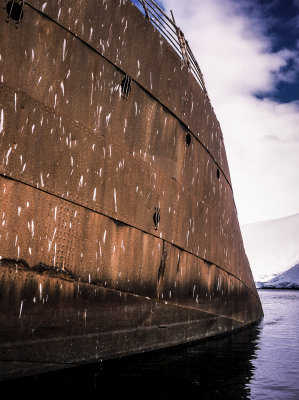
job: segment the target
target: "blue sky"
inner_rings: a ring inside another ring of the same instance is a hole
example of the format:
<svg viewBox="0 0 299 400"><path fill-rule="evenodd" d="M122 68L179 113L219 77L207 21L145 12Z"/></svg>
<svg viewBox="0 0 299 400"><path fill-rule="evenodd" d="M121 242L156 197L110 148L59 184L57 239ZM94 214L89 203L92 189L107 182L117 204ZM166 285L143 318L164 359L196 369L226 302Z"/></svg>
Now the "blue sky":
<svg viewBox="0 0 299 400"><path fill-rule="evenodd" d="M202 70L211 101L222 129L230 168L235 199L241 224L282 217L299 212L299 0L158 0L168 14L172 8L177 23L185 34Z"/></svg>
<svg viewBox="0 0 299 400"><path fill-rule="evenodd" d="M299 1L287 0L274 1L264 0L255 0L259 8L260 6L261 13L267 23L267 30L269 35L272 39L272 51L278 51L283 48L288 48L294 51L298 51L299 25ZM293 59L285 68L286 71L295 69L295 74L291 82L279 82L277 86L276 91L270 94L271 98L281 102L287 102L299 99L299 75L298 64L295 66Z"/></svg>

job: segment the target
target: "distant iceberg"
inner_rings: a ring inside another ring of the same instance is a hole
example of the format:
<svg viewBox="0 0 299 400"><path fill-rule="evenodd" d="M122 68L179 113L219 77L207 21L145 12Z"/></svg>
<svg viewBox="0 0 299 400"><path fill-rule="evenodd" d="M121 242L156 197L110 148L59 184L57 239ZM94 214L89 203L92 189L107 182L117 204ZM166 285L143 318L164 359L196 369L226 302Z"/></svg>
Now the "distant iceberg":
<svg viewBox="0 0 299 400"><path fill-rule="evenodd" d="M267 283L275 284L276 280L279 276L283 277L282 273L289 271L299 263L299 213L290 216L278 219L259 222L241 226L245 249L250 263L254 279L257 285ZM291 279L290 283L295 283Z"/></svg>
<svg viewBox="0 0 299 400"><path fill-rule="evenodd" d="M270 280L266 282L259 282L261 281L256 282L256 287L259 288L264 288L287 289L299 289L299 264L296 264L296 265L292 267L286 271L280 274L279 274Z"/></svg>

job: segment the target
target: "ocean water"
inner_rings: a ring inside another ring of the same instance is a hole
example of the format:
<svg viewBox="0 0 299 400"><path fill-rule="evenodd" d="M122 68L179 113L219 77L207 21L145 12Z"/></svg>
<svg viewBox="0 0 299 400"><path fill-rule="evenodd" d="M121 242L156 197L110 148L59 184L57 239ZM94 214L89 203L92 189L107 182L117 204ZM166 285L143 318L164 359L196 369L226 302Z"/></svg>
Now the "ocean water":
<svg viewBox="0 0 299 400"><path fill-rule="evenodd" d="M3 383L3 389L41 396L45 394L71 397L79 394L93 398L128 399L194 399L215 400L219 399L288 400L299 400L299 291L285 290L259 290L265 316L260 323L233 334L167 350L81 367Z"/></svg>

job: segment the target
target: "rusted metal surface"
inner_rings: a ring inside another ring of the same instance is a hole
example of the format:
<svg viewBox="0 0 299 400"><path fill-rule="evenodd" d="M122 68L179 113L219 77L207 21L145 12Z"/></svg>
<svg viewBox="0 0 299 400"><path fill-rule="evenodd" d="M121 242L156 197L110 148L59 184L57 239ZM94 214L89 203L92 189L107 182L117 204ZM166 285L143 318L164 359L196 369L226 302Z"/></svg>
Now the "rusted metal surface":
<svg viewBox="0 0 299 400"><path fill-rule="evenodd" d="M2 238L5 238L7 249L4 254L9 254L11 260L25 260L32 268L40 263L64 270L76 281L90 283L148 297L155 298L206 310L218 310L221 315L235 315L235 319L244 321L243 302L236 302L240 292L247 292L248 300L248 311L256 296L245 284L225 271L151 235L112 219L30 187L21 185L14 181L1 178L4 193L2 200L3 209L10 211L11 218L3 217ZM26 221L25 231L19 234L19 220ZM254 322L255 314L251 311L252 315L249 320ZM2 257L3 264L6 258Z"/></svg>
<svg viewBox="0 0 299 400"><path fill-rule="evenodd" d="M2 265L1 272L1 290L11 311L7 321L1 321L6 329L2 329L1 357L5 360L16 360L22 354L22 361L43 361L49 363L65 362L70 363L109 358L134 352L150 350L210 336L242 326L242 322L219 315L173 304L130 294L119 291L65 279L56 278L54 274L37 274L30 271L24 271L20 265L16 268L13 263L6 267Z"/></svg>
<svg viewBox="0 0 299 400"><path fill-rule="evenodd" d="M151 93L189 127L194 135L199 138L211 153L224 172L228 180L230 180L225 150L220 125L207 98L186 65L183 64L177 54L152 25L129 0L113 1L79 1L65 0L61 3L54 1L33 0L29 3L82 39L118 67L134 78L137 82ZM66 43L66 51L69 44L69 39ZM150 44L144 48L144 43ZM62 49L59 45L60 53ZM148 47L152 51L147 51ZM209 131L209 136L205 133Z"/></svg>
<svg viewBox="0 0 299 400"><path fill-rule="evenodd" d="M220 127L207 98L173 50L129 1L67 1L30 2L24 6L22 21L17 30L13 21L6 23L7 9L0 7L0 37L5 38L0 44L0 223L1 319L0 346L2 359L53 363L58 362L83 362L167 346L230 331L258 320L263 314L243 245L232 193ZM145 38L150 46L144 48Z"/></svg>

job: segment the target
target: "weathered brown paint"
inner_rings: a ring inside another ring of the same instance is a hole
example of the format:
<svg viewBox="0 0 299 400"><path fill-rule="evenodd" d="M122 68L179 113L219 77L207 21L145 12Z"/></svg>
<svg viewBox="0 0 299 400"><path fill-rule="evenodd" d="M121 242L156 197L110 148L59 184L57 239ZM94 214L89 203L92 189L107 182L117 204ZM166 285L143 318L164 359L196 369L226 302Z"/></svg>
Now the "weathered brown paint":
<svg viewBox="0 0 299 400"><path fill-rule="evenodd" d="M25 7L23 21L18 30L12 23L5 23L6 11L0 7L0 53L0 131L1 267L1 322L0 345L2 359L51 362L83 362L167 346L230 331L258 320L263 314L243 245L234 202L220 127L209 101L174 51L129 1L68 1L32 2ZM121 84L126 72L133 78L128 98L121 95ZM160 211L159 227L155 226L153 215L158 207ZM191 144L186 144L186 133L191 132Z"/></svg>

